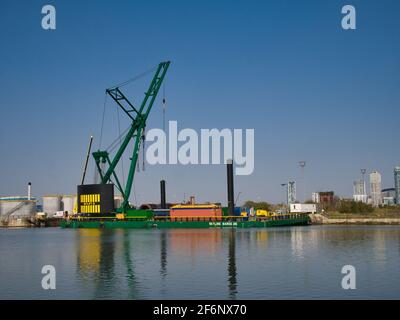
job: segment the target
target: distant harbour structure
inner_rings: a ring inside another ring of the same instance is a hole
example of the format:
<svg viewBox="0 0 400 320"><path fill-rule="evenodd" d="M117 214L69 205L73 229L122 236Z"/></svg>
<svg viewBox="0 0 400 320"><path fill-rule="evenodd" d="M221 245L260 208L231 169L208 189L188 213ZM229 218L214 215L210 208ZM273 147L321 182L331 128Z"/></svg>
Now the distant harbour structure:
<svg viewBox="0 0 400 320"><path fill-rule="evenodd" d="M400 166L396 166L394 170L395 194L395 202L396 204L400 204Z"/></svg>
<svg viewBox="0 0 400 320"><path fill-rule="evenodd" d="M370 186L371 200L371 204L376 207L382 204L382 194L381 192L382 188L381 175L378 171L374 171L370 173Z"/></svg>

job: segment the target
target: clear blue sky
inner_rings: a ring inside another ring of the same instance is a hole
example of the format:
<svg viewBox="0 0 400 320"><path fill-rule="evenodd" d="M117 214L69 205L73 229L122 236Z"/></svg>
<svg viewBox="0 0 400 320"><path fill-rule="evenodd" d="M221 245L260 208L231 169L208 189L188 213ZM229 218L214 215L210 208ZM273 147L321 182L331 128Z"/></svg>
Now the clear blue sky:
<svg viewBox="0 0 400 320"><path fill-rule="evenodd" d="M239 202L249 199L277 202L284 198L280 183L301 177L297 161L308 160L305 175L307 195L316 190L334 190L338 195L351 196L352 181L360 177L360 167L380 171L383 176L383 187L393 187L393 167L400 164L400 150L398 146L400 84L400 1L335 1L156 1L50 1L0 1L0 146L0 196L24 194L26 182L32 181L35 195L40 196L47 193L73 193L80 179L88 138L92 133L95 137L94 147L98 146L105 88L145 71L159 62L168 59L172 62L166 81L167 120L178 120L179 128L255 128L255 170L253 175L236 178L236 192L242 192ZM226 201L225 170L224 166L147 166L146 171L137 175L135 193L140 202L159 200L159 178L167 179L168 201L180 201L186 195L195 194L200 201ZM111 142L118 134L116 106L108 101L103 143ZM341 27L341 6L351 3L357 9L357 31L344 31ZM41 7L46 4L55 5L57 12L57 30L45 32L41 27ZM149 127L162 127L161 102L159 98L150 117ZM139 82L126 90L135 102L143 97ZM93 178L94 167L90 166L88 180ZM122 128L128 123L121 116Z"/></svg>

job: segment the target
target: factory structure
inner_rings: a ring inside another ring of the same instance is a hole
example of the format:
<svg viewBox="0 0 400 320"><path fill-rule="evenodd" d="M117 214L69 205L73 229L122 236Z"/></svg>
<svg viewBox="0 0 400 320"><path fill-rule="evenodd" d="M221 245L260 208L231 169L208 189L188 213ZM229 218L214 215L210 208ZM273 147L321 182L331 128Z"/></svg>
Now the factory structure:
<svg viewBox="0 0 400 320"><path fill-rule="evenodd" d="M21 196L14 196L0 197L0 227L30 227L54 225L58 225L58 220L77 213L77 195L61 195L57 194L51 195L44 195L42 198L42 204L39 203L39 199L31 195L32 189L32 183L28 183L27 195ZM123 198L119 195L114 195L114 206L119 206L121 203Z"/></svg>

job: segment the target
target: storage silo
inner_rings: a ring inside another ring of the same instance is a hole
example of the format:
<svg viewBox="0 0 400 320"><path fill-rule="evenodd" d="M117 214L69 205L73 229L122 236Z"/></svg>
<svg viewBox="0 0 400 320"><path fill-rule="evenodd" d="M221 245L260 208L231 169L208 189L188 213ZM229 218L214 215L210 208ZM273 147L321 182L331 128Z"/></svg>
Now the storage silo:
<svg viewBox="0 0 400 320"><path fill-rule="evenodd" d="M43 213L44 211L47 215L47 217L53 217L56 212L61 211L61 196L59 195L45 195L47 196L43 196Z"/></svg>
<svg viewBox="0 0 400 320"><path fill-rule="evenodd" d="M73 214L74 204L74 202L76 198L76 196L72 195L63 195L61 200L62 206L62 211L69 213L67 214L69 215Z"/></svg>
<svg viewBox="0 0 400 320"><path fill-rule="evenodd" d="M27 197L7 197L3 198L0 198L0 226L19 227L24 227L31 226L36 214L36 199L32 197L29 201Z"/></svg>

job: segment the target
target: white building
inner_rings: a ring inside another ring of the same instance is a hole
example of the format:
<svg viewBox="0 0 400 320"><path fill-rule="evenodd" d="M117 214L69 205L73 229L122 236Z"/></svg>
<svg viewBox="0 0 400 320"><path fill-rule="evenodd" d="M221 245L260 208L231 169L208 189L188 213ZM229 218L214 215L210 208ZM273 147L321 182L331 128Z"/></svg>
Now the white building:
<svg viewBox="0 0 400 320"><path fill-rule="evenodd" d="M290 204L290 213L312 213L312 214L316 213L316 204L304 204L297 203L293 204Z"/></svg>
<svg viewBox="0 0 400 320"><path fill-rule="evenodd" d="M368 198L366 190L366 185L364 180L359 180L361 181L355 181L353 185L353 200L359 202L367 203Z"/></svg>
<svg viewBox="0 0 400 320"><path fill-rule="evenodd" d="M382 198L381 189L382 191L381 175L378 171L374 171L370 173L370 185L371 201L372 205L377 206L381 205L382 203Z"/></svg>
<svg viewBox="0 0 400 320"><path fill-rule="evenodd" d="M313 192L312 195L312 202L316 203L320 203L320 199L319 192Z"/></svg>

